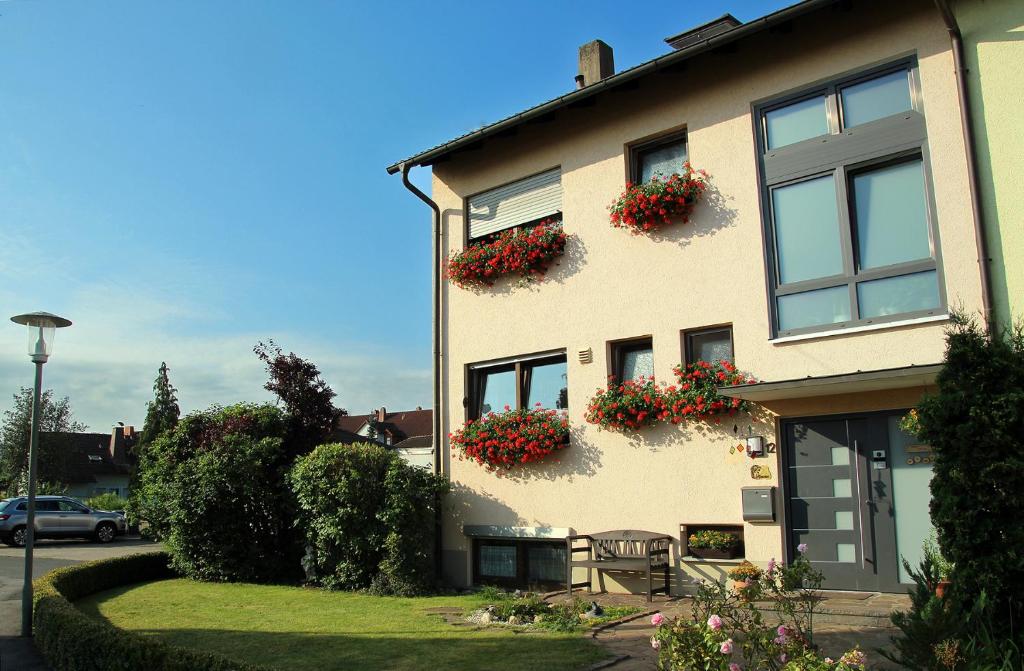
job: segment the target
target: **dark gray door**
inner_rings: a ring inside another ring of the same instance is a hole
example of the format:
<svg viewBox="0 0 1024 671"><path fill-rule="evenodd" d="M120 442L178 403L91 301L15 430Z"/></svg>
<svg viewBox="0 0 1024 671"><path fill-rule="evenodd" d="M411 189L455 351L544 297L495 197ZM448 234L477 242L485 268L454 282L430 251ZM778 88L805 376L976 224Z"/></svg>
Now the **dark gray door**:
<svg viewBox="0 0 1024 671"><path fill-rule="evenodd" d="M787 506L787 534L790 557L795 556L798 544L808 544L807 557L825 575L825 589L883 591L902 591L899 583L886 415L866 416L817 418L784 423Z"/></svg>

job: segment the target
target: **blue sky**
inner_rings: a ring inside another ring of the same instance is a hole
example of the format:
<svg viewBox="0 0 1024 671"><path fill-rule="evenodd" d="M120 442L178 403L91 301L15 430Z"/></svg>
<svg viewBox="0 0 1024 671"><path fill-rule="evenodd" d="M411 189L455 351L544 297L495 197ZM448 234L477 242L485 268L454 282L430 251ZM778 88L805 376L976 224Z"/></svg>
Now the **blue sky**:
<svg viewBox="0 0 1024 671"><path fill-rule="evenodd" d="M70 397L77 416L99 432L117 421L141 424L159 362L167 360L184 411L241 400L265 400L264 374L250 347L268 337L316 362L338 395L337 404L357 413L382 405L401 410L430 403L430 231L428 210L383 169L396 160L573 89L577 46L597 37L611 44L620 70L669 51L661 39L730 11L744 22L790 3L760 1L673 3L636 10L619 1L412 2L67 0L0 0L0 304L5 316L38 309L72 318L75 326L59 333L54 357L46 368L46 386ZM32 375L19 326L0 327L0 410ZM413 179L426 189L430 172L421 168Z"/></svg>

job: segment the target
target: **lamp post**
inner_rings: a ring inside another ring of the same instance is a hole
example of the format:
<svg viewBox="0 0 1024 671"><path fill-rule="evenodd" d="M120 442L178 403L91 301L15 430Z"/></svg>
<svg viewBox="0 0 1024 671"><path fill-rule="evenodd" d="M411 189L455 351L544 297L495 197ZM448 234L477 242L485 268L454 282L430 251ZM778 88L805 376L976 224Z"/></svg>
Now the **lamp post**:
<svg viewBox="0 0 1024 671"><path fill-rule="evenodd" d="M35 366L35 375L29 453L29 470L27 508L24 580L22 599L22 620L21 635L29 638L32 634L33 590L32 586L33 566L33 547L35 538L35 504L37 469L37 458L39 435L41 393L43 364L45 364L52 352L56 328L71 326L70 320L45 312L34 312L15 316L11 318L13 322L27 326L29 335L28 353Z"/></svg>

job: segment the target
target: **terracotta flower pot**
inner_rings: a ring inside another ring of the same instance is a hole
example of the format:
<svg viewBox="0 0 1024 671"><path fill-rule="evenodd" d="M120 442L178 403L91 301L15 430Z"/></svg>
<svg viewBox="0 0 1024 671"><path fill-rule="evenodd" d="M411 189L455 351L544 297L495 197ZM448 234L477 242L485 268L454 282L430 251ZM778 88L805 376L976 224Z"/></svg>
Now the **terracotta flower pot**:
<svg viewBox="0 0 1024 671"><path fill-rule="evenodd" d="M940 580L935 588L935 593L938 598L945 598L945 596L952 584L950 580Z"/></svg>

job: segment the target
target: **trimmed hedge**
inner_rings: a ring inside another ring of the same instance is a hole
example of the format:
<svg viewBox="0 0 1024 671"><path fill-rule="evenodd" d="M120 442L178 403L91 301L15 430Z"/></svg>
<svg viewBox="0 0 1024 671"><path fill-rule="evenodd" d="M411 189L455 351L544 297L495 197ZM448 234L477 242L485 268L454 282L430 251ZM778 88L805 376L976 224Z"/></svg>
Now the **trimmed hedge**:
<svg viewBox="0 0 1024 671"><path fill-rule="evenodd" d="M148 671L269 671L265 668L233 661L219 655L170 646L159 641L117 628L106 622L87 615L74 606L73 601L98 592L130 584L176 577L169 567L169 557L165 552L132 555L86 563L49 572L34 582L34 628L35 644L54 671L133 671L141 669Z"/></svg>

